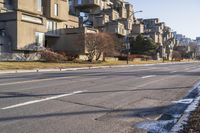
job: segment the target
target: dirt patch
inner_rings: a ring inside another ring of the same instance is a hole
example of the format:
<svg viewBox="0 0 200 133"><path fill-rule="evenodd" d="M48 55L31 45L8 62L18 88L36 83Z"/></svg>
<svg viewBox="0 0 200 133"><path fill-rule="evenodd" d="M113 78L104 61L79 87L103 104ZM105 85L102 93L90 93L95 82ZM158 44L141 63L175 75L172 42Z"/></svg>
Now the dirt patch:
<svg viewBox="0 0 200 133"><path fill-rule="evenodd" d="M182 131L180 132L183 133L200 133L200 103L198 107L195 111L192 112L188 122L186 126L185 124L184 127Z"/></svg>

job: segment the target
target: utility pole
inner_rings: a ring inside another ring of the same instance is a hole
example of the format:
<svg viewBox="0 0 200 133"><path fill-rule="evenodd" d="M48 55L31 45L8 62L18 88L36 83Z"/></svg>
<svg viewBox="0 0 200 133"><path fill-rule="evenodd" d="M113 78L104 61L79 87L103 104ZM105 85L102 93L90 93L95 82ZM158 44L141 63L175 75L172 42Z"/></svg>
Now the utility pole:
<svg viewBox="0 0 200 133"><path fill-rule="evenodd" d="M126 44L127 60L127 64L129 64L129 60L130 50L130 45L129 34L126 34L125 40ZM142 10L133 12L132 13L127 19L129 21L134 14L137 13L144 12Z"/></svg>

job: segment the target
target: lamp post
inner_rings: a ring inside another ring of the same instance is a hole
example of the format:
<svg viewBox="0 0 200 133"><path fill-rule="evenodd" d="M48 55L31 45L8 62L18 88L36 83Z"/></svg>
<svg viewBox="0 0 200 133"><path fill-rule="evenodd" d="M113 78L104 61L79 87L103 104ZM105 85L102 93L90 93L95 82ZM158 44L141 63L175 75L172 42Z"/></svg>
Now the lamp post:
<svg viewBox="0 0 200 133"><path fill-rule="evenodd" d="M125 41L126 45L127 57L127 64L129 64L129 57L130 51L130 47L129 34L126 34ZM135 13L140 13L144 11L141 10L139 11L132 12L132 14L127 18L128 22Z"/></svg>

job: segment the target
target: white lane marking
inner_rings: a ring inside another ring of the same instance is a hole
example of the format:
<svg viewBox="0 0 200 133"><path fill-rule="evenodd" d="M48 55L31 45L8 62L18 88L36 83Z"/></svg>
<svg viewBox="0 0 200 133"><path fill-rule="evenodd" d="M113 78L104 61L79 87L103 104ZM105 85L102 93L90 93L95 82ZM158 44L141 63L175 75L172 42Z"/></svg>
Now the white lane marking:
<svg viewBox="0 0 200 133"><path fill-rule="evenodd" d="M183 70L185 70L186 71L191 69L189 68L187 68Z"/></svg>
<svg viewBox="0 0 200 133"><path fill-rule="evenodd" d="M176 73L178 71L171 71L173 72L169 72L172 73Z"/></svg>
<svg viewBox="0 0 200 133"><path fill-rule="evenodd" d="M63 79L76 78L81 76L79 76L72 76L70 77L59 77L55 78L41 79L32 80L24 81L19 81L15 82L5 83L0 84L0 86L12 85L21 84L27 83L40 82L45 81L58 80ZM95 74L89 74L81 75L84 76L88 76L99 75L103 75L106 73L100 74L101 73L97 74L99 73ZM154 68L152 69L143 69L135 70L132 72L136 71L147 70L151 70L156 69Z"/></svg>
<svg viewBox="0 0 200 133"><path fill-rule="evenodd" d="M193 70L186 71L189 72L195 72L200 70L200 67L196 68L191 69Z"/></svg>
<svg viewBox="0 0 200 133"><path fill-rule="evenodd" d="M20 81L16 82L6 83L0 84L0 86L12 85L19 84L28 83L39 82L46 81L55 80L64 79L75 78L79 76L75 76L73 77L62 77L54 78L42 79L32 80L24 81Z"/></svg>
<svg viewBox="0 0 200 133"><path fill-rule="evenodd" d="M186 71L191 69L195 69L197 67L191 66L193 67L188 67L184 69Z"/></svg>
<svg viewBox="0 0 200 133"><path fill-rule="evenodd" d="M146 78L155 77L157 75L151 75L142 77L141 78L145 79Z"/></svg>
<svg viewBox="0 0 200 133"><path fill-rule="evenodd" d="M73 95L82 93L88 91L86 90L82 91L76 91L71 93L59 95L51 97L48 97L43 99L30 101L18 104L9 106L7 107L2 108L0 109L5 110L15 108L24 106L33 104L42 102L56 99L68 96L72 96Z"/></svg>

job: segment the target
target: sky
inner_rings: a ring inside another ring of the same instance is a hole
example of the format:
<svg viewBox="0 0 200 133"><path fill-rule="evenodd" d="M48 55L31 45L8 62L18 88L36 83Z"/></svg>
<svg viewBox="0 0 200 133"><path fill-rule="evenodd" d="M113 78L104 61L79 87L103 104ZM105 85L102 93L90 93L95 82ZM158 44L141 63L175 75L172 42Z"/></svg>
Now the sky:
<svg viewBox="0 0 200 133"><path fill-rule="evenodd" d="M200 0L125 0L133 4L135 11L141 10L144 12L135 14L136 18L159 18L161 22L165 22L167 26L171 27L173 31L176 31L181 34L186 35L186 37L189 37L195 40L198 35L200 38Z"/></svg>

